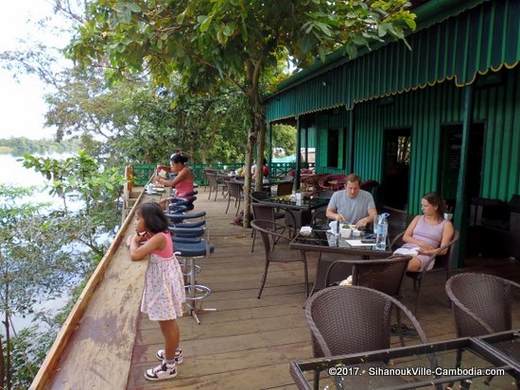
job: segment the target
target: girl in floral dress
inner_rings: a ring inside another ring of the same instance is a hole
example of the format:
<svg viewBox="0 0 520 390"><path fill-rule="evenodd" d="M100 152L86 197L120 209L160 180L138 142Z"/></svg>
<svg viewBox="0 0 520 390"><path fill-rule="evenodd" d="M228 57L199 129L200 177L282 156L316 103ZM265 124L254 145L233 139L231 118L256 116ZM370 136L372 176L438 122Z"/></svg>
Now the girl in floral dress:
<svg viewBox="0 0 520 390"><path fill-rule="evenodd" d="M161 364L146 371L144 375L147 380L156 381L174 378L177 374L177 365L182 363L183 357L182 351L179 347L180 334L176 319L182 316L182 305L185 300L185 294L183 276L180 266L174 254L172 241L168 228L168 221L158 203L144 203L137 212L136 225L137 234L129 239L131 260L136 261L142 260L150 256L146 273L141 307L141 311L148 314L150 320L158 321L165 340L165 348L158 351L156 355Z"/></svg>

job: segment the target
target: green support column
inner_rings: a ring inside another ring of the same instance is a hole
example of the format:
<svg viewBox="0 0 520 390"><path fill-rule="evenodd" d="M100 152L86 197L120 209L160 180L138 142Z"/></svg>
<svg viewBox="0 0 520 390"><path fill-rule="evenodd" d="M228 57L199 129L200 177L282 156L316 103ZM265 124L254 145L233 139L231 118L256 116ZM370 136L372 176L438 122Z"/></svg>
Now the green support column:
<svg viewBox="0 0 520 390"><path fill-rule="evenodd" d="M296 143L296 166L295 181L293 185L293 189L297 190L299 189L300 181L301 159L301 151L300 153L301 145L301 138L300 119L298 115L296 118L296 125L297 131L296 138L297 136Z"/></svg>
<svg viewBox="0 0 520 390"><path fill-rule="evenodd" d="M355 125L354 118L354 105L350 111L349 120L348 146L349 148L349 166L350 172L348 173L354 173L354 123Z"/></svg>
<svg viewBox="0 0 520 390"><path fill-rule="evenodd" d="M461 235L458 244L455 248L455 258L457 262L456 266L459 267L463 266L465 251L465 243L467 234L468 220L468 211L466 199L466 182L468 155L471 133L471 128L473 105L473 90L472 85L467 85L464 89L463 120L462 142L460 156L460 165L458 177L458 182L456 196L456 202L454 220L454 225Z"/></svg>
<svg viewBox="0 0 520 390"><path fill-rule="evenodd" d="M306 168L308 168L308 150L309 143L308 132L309 134L308 124L305 129L305 158Z"/></svg>
<svg viewBox="0 0 520 390"><path fill-rule="evenodd" d="M273 139L272 130L272 123L270 122L269 121L268 126L269 148L268 157L269 177L271 177L272 167L272 160L273 148L272 143Z"/></svg>

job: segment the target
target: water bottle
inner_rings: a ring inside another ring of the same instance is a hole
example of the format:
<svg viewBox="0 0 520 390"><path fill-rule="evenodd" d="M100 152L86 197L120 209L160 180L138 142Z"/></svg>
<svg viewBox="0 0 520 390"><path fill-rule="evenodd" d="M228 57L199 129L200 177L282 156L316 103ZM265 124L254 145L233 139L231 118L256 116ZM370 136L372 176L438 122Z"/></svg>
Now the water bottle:
<svg viewBox="0 0 520 390"><path fill-rule="evenodd" d="M388 223L387 218L389 215L388 213L384 213L379 215L377 219L376 232L376 245L375 245L377 250L386 250L386 243L388 231Z"/></svg>

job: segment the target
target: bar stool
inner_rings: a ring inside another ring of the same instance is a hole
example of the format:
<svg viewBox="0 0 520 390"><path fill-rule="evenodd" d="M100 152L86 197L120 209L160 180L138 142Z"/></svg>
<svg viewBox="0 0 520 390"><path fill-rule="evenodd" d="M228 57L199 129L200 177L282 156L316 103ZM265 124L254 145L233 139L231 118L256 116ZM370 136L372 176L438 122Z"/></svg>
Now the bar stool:
<svg viewBox="0 0 520 390"><path fill-rule="evenodd" d="M185 221L185 220L189 220L198 219L205 220L206 213L205 211L187 212L186 211L183 205L183 209L179 209L179 211L170 212L166 212L165 214L168 219L174 224L181 223Z"/></svg>
<svg viewBox="0 0 520 390"><path fill-rule="evenodd" d="M210 295L212 291L209 287L197 283L196 278L196 274L200 272L200 266L195 264L195 260L199 258L204 258L214 252L214 246L209 244L207 241L202 239L198 242L190 242L185 240L189 239L192 240L198 237L180 237L175 239L174 238L175 253L184 260L185 268L185 274L187 277L187 284L185 285L186 293L186 303L191 315L200 326L200 321L197 313L203 311L216 311L216 308L202 308L202 301Z"/></svg>

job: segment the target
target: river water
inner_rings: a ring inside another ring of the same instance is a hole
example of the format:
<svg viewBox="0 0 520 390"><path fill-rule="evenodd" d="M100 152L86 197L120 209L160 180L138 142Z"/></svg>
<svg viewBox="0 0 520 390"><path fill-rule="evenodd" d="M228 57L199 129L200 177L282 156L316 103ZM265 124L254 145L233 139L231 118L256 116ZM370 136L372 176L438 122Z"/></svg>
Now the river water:
<svg viewBox="0 0 520 390"><path fill-rule="evenodd" d="M23 167L20 157L4 154L0 154L0 184L22 187L34 187L38 188L31 197L31 201L38 203L42 203L49 204L49 207L61 207L62 201L58 198L50 195L48 189L45 189L47 181L42 175L33 170ZM36 307L36 311L44 311L48 314L52 315L67 303L69 292L64 290L62 297L43 302ZM33 316L22 317L18 316L13 316L13 326L16 331L33 324ZM48 156L54 158L65 158L71 155L59 154ZM35 323L40 329L44 329L45 325L41 323ZM77 203L70 205L73 207L82 207ZM0 329L0 333L4 333L3 325Z"/></svg>

